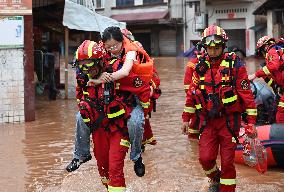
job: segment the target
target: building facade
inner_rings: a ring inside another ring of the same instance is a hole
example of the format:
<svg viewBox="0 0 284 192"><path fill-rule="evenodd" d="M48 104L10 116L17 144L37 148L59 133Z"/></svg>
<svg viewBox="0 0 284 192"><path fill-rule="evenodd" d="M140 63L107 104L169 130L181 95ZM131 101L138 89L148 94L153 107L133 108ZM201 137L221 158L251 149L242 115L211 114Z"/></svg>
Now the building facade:
<svg viewBox="0 0 284 192"><path fill-rule="evenodd" d="M2 0L0 3L0 29L1 33L0 42L0 116L0 124L5 123L13 123L17 122L30 121L34 120L34 106L33 67L33 60L30 59L33 58L32 47L32 5L31 1L27 0L18 1L6 0Z"/></svg>
<svg viewBox="0 0 284 192"><path fill-rule="evenodd" d="M261 37L261 36L268 35L273 37L277 39L282 38L284 37L284 0L275 1L271 0L266 0L268 1L263 1L259 7L254 11L254 13L257 17L264 18L261 22L258 23L258 28L260 28L263 30L258 30L257 33L257 39Z"/></svg>
<svg viewBox="0 0 284 192"><path fill-rule="evenodd" d="M136 39L142 43L145 49L150 55L155 56L175 56L183 52L183 25L182 14L178 17L172 17L171 6L177 7L181 9L181 0L173 1L172 0L172 4L167 0L127 0L105 1L95 1L96 11L101 14L112 18L119 21L126 22L127 24L127 28L132 32Z"/></svg>

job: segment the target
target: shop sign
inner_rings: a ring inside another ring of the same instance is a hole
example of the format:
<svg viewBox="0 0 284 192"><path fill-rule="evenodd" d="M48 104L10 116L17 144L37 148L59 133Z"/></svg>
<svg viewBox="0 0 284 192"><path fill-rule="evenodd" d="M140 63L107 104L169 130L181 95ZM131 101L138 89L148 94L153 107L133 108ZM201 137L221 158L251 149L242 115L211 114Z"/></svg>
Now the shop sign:
<svg viewBox="0 0 284 192"><path fill-rule="evenodd" d="M0 15L31 15L32 13L32 0L0 0Z"/></svg>
<svg viewBox="0 0 284 192"><path fill-rule="evenodd" d="M23 48L24 46L24 27L23 16L10 16L4 17L0 16L0 29L1 33L0 38L0 49L15 48Z"/></svg>

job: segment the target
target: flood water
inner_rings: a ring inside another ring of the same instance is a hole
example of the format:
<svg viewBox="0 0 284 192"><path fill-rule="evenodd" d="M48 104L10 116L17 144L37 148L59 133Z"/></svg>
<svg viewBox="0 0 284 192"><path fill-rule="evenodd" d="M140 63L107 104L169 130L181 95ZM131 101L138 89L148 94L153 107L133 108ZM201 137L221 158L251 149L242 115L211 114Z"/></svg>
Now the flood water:
<svg viewBox="0 0 284 192"><path fill-rule="evenodd" d="M46 97L39 97L36 101L36 121L22 124L0 124L0 192L7 192L79 192L102 192L106 190L102 185L97 171L95 158L84 164L76 171L72 173L66 173L65 168L72 158L76 107L76 101L72 99L67 100L59 99L55 101L48 101ZM136 176L133 170L133 164L129 159L129 154L125 161L125 174L128 192L205 192L208 182L198 162L198 145L196 141L188 141L187 137L181 134L180 128L181 124L181 115L184 103L183 79L184 67L183 60L174 58L155 58L157 69L161 78L162 95L157 104L157 112L152 114L151 122L155 136L159 143L155 146L146 146L146 150L143 156L146 167L146 173L144 177L140 178ZM271 169L262 176L255 170L243 165L236 165L237 171L237 192L284 192L284 170L278 169ZM251 74L255 69L255 60L250 59L246 62Z"/></svg>

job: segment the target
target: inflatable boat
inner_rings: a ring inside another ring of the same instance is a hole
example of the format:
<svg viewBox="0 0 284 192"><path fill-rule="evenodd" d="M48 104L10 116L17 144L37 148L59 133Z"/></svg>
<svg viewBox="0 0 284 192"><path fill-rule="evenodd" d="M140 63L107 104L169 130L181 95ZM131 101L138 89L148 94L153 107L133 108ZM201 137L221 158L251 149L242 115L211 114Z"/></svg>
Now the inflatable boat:
<svg viewBox="0 0 284 192"><path fill-rule="evenodd" d="M258 126L257 128L258 138L261 142L265 148L267 153L267 166L270 167L279 167L284 168L284 124L271 124L273 125L268 125ZM243 140L243 136L244 130L241 130L239 139L240 143L237 147L236 151L235 152L235 162L237 163L244 164L244 160L242 156L243 152L243 146L242 144Z"/></svg>

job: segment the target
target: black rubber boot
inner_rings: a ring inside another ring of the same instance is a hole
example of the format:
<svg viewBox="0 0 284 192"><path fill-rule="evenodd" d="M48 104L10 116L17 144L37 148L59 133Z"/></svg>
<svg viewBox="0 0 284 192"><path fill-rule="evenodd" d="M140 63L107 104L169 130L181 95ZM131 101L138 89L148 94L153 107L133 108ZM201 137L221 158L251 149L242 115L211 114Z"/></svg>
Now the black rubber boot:
<svg viewBox="0 0 284 192"><path fill-rule="evenodd" d="M220 183L216 181L211 181L213 180L209 181L209 183L210 183L208 188L208 192L219 192L219 187Z"/></svg>
<svg viewBox="0 0 284 192"><path fill-rule="evenodd" d="M134 170L137 176L139 177L143 177L145 174L145 165L143 163L142 157L139 157L137 161L134 162Z"/></svg>
<svg viewBox="0 0 284 192"><path fill-rule="evenodd" d="M209 183L208 192L219 192L220 180L221 171L219 169L218 171L214 178L209 180Z"/></svg>
<svg viewBox="0 0 284 192"><path fill-rule="evenodd" d="M93 156L89 155L85 158L86 159L80 160L76 158L73 159L66 168L66 169L68 172L72 172L76 170L80 167L80 165L92 159L92 157Z"/></svg>

